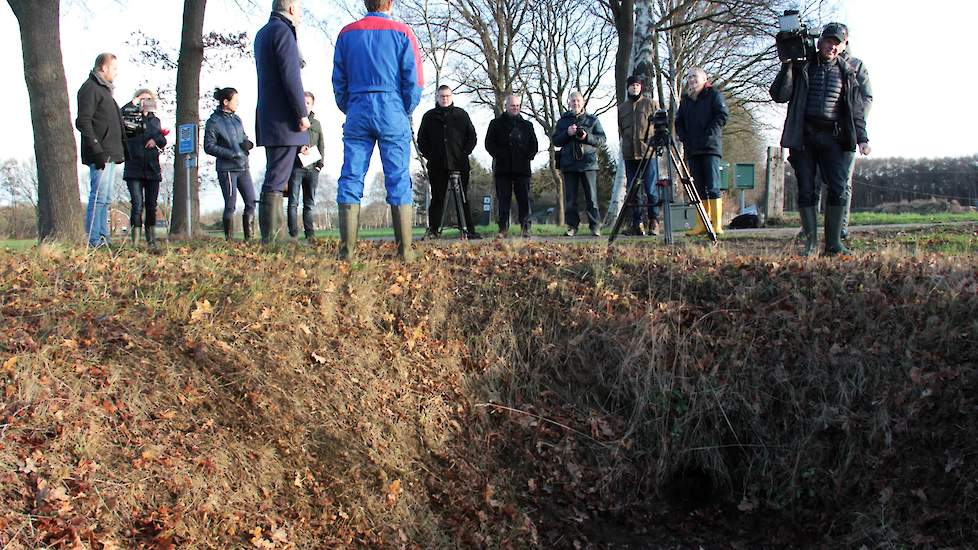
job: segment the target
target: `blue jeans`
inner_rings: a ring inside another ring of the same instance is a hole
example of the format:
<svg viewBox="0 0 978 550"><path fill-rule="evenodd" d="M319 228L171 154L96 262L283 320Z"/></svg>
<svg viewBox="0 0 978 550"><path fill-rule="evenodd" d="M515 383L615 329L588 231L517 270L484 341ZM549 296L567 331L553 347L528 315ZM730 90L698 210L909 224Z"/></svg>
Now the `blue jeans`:
<svg viewBox="0 0 978 550"><path fill-rule="evenodd" d="M300 195L300 190L302 195L302 220L304 233L307 238L313 237L315 233L313 216L315 204L315 197L320 171L311 168L294 167L290 181L288 193L287 219L289 234L293 237L297 237L299 232L298 223L298 210Z"/></svg>
<svg viewBox="0 0 978 550"><path fill-rule="evenodd" d="M693 155L687 158L687 162L689 170L694 181L694 185L702 200L715 199L721 198L720 194L719 185L720 176L719 169L720 156L706 154L704 155Z"/></svg>
<svg viewBox="0 0 978 550"><path fill-rule="evenodd" d="M647 206L648 220L657 220L659 216L659 204L660 202L657 189L658 169L657 159L653 156L647 166L642 184L644 189ZM641 160L625 160L626 185L631 185L639 167ZM642 208L633 205L632 210L633 225L637 225L642 222ZM641 198L637 192L634 199Z"/></svg>
<svg viewBox="0 0 978 550"><path fill-rule="evenodd" d="M577 203L578 191L583 188L586 205L586 211L589 228L593 230L600 227L600 221L597 203L597 170L591 170L582 172L562 172L564 182L565 204L565 220L568 227L576 230L580 222L580 216Z"/></svg>
<svg viewBox="0 0 978 550"><path fill-rule="evenodd" d="M88 234L89 245L97 246L103 237L107 243L111 240L108 222L109 207L112 199L112 192L116 168L116 164L108 163L101 171L93 164L89 165L90 175L90 190L85 219L85 229Z"/></svg>

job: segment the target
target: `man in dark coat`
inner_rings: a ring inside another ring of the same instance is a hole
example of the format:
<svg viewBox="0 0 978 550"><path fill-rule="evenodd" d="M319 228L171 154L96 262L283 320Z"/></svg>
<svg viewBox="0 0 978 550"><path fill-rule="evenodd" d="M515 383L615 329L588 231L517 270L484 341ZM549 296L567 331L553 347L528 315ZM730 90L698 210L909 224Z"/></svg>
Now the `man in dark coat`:
<svg viewBox="0 0 978 550"><path fill-rule="evenodd" d="M299 148L309 143L306 131L310 127L300 72L302 63L297 41L296 27L300 22L301 9L299 0L273 0L273 11L267 24L255 36L255 54L258 82L258 98L256 118L256 144L266 148L266 172L259 200L259 225L263 243L274 242L281 228L283 195L288 185Z"/></svg>
<svg viewBox="0 0 978 550"><path fill-rule="evenodd" d="M290 237L294 238L298 236L299 229L298 222L299 193L302 192L302 220L305 238L309 240L314 240L315 230L313 220L313 212L315 205L315 197L319 176L324 164L325 147L322 126L312 110L315 103L315 95L307 90L305 94L305 102L309 115L310 127L307 133L309 141L307 145L300 148L300 153L304 154L314 148L319 156L319 160L307 166L302 165L302 157L298 157L294 166L288 191L288 228Z"/></svg>
<svg viewBox="0 0 978 550"><path fill-rule="evenodd" d="M90 246L96 246L103 242L109 243L108 211L112 198L112 190L116 164L124 163L125 156L124 132L120 109L113 97L114 81L117 74L117 57L110 53L103 53L97 57L89 77L78 91L78 112L75 124L81 135L81 161L90 168L90 191L86 213L85 228Z"/></svg>
<svg viewBox="0 0 978 550"><path fill-rule="evenodd" d="M597 117L585 112L585 99L579 91L571 92L568 101L569 111L565 112L557 122L551 137L554 144L561 149L558 155L558 161L563 179L565 198L565 216L568 227L565 236L573 236L577 234L580 218L577 205L577 192L580 187L584 186L588 222L591 234L600 237L600 221L597 203L597 173L598 167L597 150L606 143L606 135Z"/></svg>
<svg viewBox="0 0 978 550"><path fill-rule="evenodd" d="M715 233L722 234L722 200L719 188L719 165L722 154L722 130L730 116L722 94L712 86L704 70L696 66L688 71L686 78L686 90L681 99L675 122L676 134L684 146L688 167ZM697 226L686 235L698 235L706 233L706 229L701 219L697 216Z"/></svg>
<svg viewBox="0 0 978 550"><path fill-rule="evenodd" d="M530 164L539 149L537 140L532 124L520 115L521 99L518 95L510 95L505 99L505 111L490 122L485 141L486 150L493 157L493 172L498 204L498 214L499 236L507 236L510 214L511 198L515 191L518 207L518 214L522 237L529 237L531 210L529 196L530 180L532 174Z"/></svg>
<svg viewBox="0 0 978 550"><path fill-rule="evenodd" d="M790 150L788 159L795 171L799 186L798 205L806 240L803 255L812 255L817 247L817 203L816 172L820 172L828 188L825 218L825 253L829 255L849 252L841 242L842 223L850 190L848 182L857 148L862 155L870 154L866 124L866 115L872 95L868 75L861 63L857 66L842 55L848 39L848 29L842 23L829 23L823 30L817 44L817 53L803 62L784 62L770 89L771 98L778 103L789 103L781 144Z"/></svg>
<svg viewBox="0 0 978 550"><path fill-rule="evenodd" d="M442 85L437 90L436 107L426 112L423 117L417 135L417 145L421 155L425 156L431 189L431 200L428 210L428 229L425 236L436 238L440 233L450 174L456 172L460 173L462 194L467 200L470 171L469 157L477 144L477 134L467 112L453 104L453 91L448 85ZM476 233L472 218L468 201L462 203L467 238L482 238Z"/></svg>

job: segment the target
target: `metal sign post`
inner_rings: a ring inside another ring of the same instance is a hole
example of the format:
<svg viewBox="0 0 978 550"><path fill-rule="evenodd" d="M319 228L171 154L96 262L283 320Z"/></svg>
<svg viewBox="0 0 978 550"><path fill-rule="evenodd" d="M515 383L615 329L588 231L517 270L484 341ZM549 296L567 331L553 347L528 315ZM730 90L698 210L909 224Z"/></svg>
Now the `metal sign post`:
<svg viewBox="0 0 978 550"><path fill-rule="evenodd" d="M197 123L179 124L178 131L178 154L188 155L185 157L186 179L187 209L186 222L187 236L189 240L192 236L192 195L191 170L196 164L196 158L194 154L197 135Z"/></svg>

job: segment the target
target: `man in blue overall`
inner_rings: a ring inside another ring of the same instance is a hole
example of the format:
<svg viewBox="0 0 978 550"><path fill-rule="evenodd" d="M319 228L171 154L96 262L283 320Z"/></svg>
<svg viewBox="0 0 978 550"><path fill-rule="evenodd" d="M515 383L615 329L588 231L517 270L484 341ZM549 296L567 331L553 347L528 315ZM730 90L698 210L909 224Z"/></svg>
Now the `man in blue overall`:
<svg viewBox="0 0 978 550"><path fill-rule="evenodd" d="M340 259L352 259L356 245L360 208L364 187L364 180L375 144L379 144L388 202L391 208L399 257L406 262L414 259L411 247L412 213L412 183L409 169L412 137L411 114L419 103L424 84L419 49L413 32L405 24L391 20L392 0L365 0L366 17L343 28L337 38L332 79L335 99L340 110L347 115L343 129L344 159L337 191L341 240L339 254Z"/></svg>

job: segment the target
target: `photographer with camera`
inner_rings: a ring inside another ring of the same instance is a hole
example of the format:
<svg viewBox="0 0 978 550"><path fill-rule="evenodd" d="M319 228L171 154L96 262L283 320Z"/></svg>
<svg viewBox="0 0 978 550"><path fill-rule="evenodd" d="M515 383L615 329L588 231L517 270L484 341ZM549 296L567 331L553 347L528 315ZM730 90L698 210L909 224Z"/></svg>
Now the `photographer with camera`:
<svg viewBox="0 0 978 550"><path fill-rule="evenodd" d="M706 73L701 67L694 67L687 72L685 90L680 102L675 121L676 135L683 144L689 170L710 220L714 233L718 235L722 233L722 200L719 188L719 165L722 154L722 130L730 116L723 96L709 81ZM708 233L701 219L696 216L696 227L688 231L687 235L694 236Z"/></svg>
<svg viewBox="0 0 978 550"><path fill-rule="evenodd" d="M88 244L93 247L109 242L108 212L111 201L115 166L124 162L125 154L124 129L120 109L113 97L114 81L118 71L118 59L113 53L103 53L98 55L88 78L79 89L77 95L78 111L75 124L81 135L81 161L89 167L90 192L86 211L85 230L88 234Z"/></svg>
<svg viewBox="0 0 978 550"><path fill-rule="evenodd" d="M807 52L803 59L784 59L781 68L770 89L771 98L778 103L789 103L781 144L790 150L788 160L794 169L798 183L798 205L806 241L803 256L813 255L817 247L817 202L816 171L820 172L828 188L825 222L825 254L830 255L849 252L841 241L842 224L850 191L849 181L857 147L861 155L870 155L865 116L872 96L868 73L862 65L842 56L848 40L848 29L842 23L828 23L820 34L815 50Z"/></svg>
<svg viewBox="0 0 978 550"><path fill-rule="evenodd" d="M565 199L565 212L568 229L564 234L571 237L577 235L580 218L577 205L577 193L580 186L584 186L588 222L591 235L600 236L600 219L597 204L597 173L598 167L597 150L606 143L605 133L597 117L585 112L585 99L579 91L573 91L568 98L568 109L557 122L551 138L555 146L560 147L557 157L563 180Z"/></svg>
<svg viewBox="0 0 978 550"><path fill-rule="evenodd" d="M619 130L626 177L626 186L631 184L648 149L647 140L652 138L651 116L658 108L658 101L644 95L645 83L643 76L634 75L627 78L627 99L618 107ZM657 191L658 163L654 160L648 163L641 186L645 193L649 223L648 232L652 235L658 235L659 196ZM634 206L632 214L632 228L625 234L646 235L646 227L642 222L643 212L641 207Z"/></svg>
<svg viewBox="0 0 978 550"><path fill-rule="evenodd" d="M215 90L213 97L218 102L218 106L206 122L204 136L204 152L216 158L217 177L225 203L222 220L225 239L231 241L233 219L238 191L244 202L244 212L242 218L244 240L248 241L252 238L255 206L256 201L254 184L249 169L249 153L254 146L245 132L241 119L235 114L239 101L237 89L229 87Z"/></svg>
<svg viewBox="0 0 978 550"><path fill-rule="evenodd" d="M514 192L517 200L519 220L522 238L528 238L530 229L530 181L532 173L530 163L539 150L538 142L532 123L520 116L521 97L511 93L505 98L504 112L490 122L485 141L485 148L493 159L493 173L498 205L498 215L499 237L507 237L510 218L511 200Z"/></svg>
<svg viewBox="0 0 978 550"><path fill-rule="evenodd" d="M436 90L436 106L424 114L417 135L417 148L427 162L427 168L431 190L431 200L428 210L428 228L424 238L437 238L440 234L450 173L459 172L461 180L460 184L463 196L467 197L470 172L469 158L477 143L476 131L466 111L454 105L452 88L443 84ZM461 205L465 220L459 220L460 224L464 222L466 229L466 237L470 239L482 238L475 230L468 202L464 201Z"/></svg>
<svg viewBox="0 0 978 550"><path fill-rule="evenodd" d="M143 225L143 212L145 212L145 236L147 244L151 247L156 247L155 231L157 203L162 175L159 158L162 149L167 143L162 124L155 114L157 108L156 93L147 89L140 89L135 92L133 101L123 106L123 120L126 137L126 157L123 176L129 190L131 203L129 236L133 245L138 243L140 229Z"/></svg>

